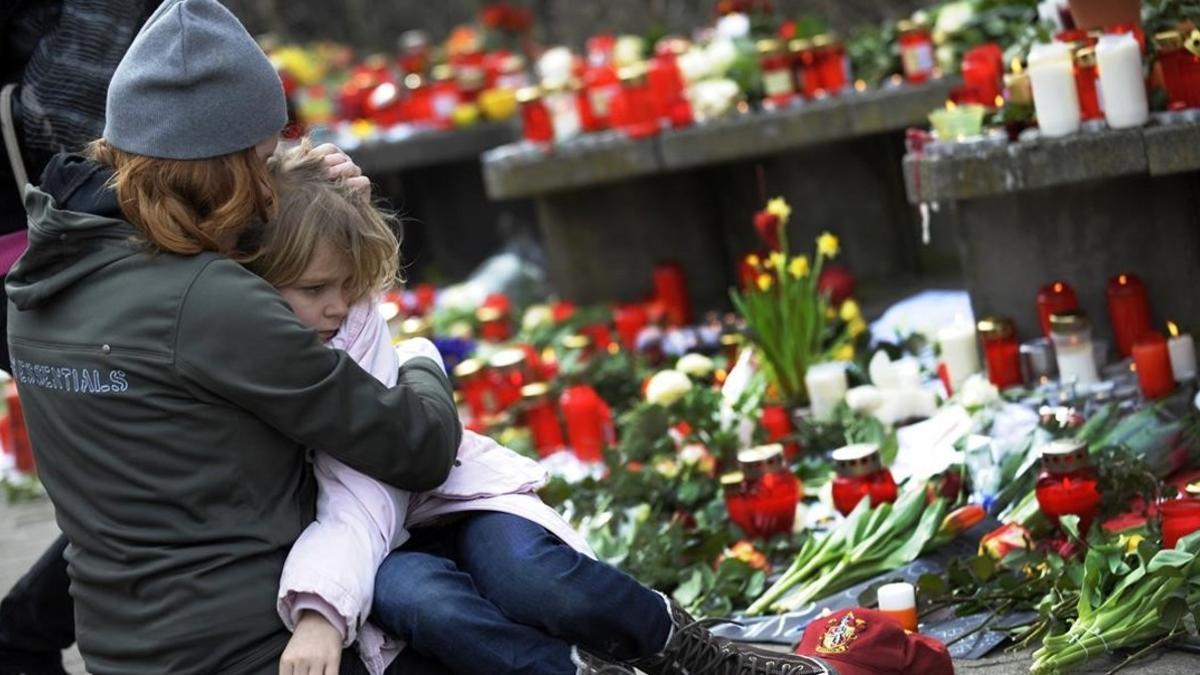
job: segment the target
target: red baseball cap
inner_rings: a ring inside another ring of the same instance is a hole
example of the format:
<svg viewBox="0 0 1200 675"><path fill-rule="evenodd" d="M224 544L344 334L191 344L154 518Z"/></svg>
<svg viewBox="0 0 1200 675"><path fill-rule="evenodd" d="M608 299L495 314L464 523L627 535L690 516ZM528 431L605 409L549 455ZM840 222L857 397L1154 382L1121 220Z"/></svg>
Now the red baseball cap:
<svg viewBox="0 0 1200 675"><path fill-rule="evenodd" d="M853 608L835 612L828 617L818 618L809 624L795 650L795 654L817 658L828 663L841 675L954 675L954 670L951 658L945 646L935 639L916 633L908 633L892 618L875 610Z"/></svg>

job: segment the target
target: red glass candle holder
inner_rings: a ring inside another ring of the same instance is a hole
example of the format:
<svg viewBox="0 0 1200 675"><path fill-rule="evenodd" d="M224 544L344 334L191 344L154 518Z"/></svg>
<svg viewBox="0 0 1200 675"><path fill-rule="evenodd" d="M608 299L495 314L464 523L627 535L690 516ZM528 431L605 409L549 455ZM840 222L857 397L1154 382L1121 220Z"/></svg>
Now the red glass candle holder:
<svg viewBox="0 0 1200 675"><path fill-rule="evenodd" d="M997 317L989 317L978 322L977 327L983 346L989 380L999 389L1005 389L1023 384L1020 359L1020 345L1016 335L1014 322L1010 319Z"/></svg>
<svg viewBox="0 0 1200 675"><path fill-rule="evenodd" d="M1042 287L1037 293L1036 300L1038 314L1044 337L1049 338L1051 333L1050 326L1050 317L1054 314L1059 314L1079 310L1079 304L1075 290L1068 283L1061 281L1056 281Z"/></svg>
<svg viewBox="0 0 1200 675"><path fill-rule="evenodd" d="M1083 47L1076 52L1074 57L1075 67L1075 78L1077 93L1082 119L1087 120L1102 119L1104 115L1099 103L1098 88L1098 71L1094 47Z"/></svg>
<svg viewBox="0 0 1200 675"><path fill-rule="evenodd" d="M453 372L458 388L462 393L472 418L478 420L494 415L499 409L497 398L492 386L484 371L484 364L477 359L466 359L454 368Z"/></svg>
<svg viewBox="0 0 1200 675"><path fill-rule="evenodd" d="M734 472L723 475L720 479L723 497L730 520L749 536L752 536L754 524L751 519L747 502L745 480L744 475L740 472Z"/></svg>
<svg viewBox="0 0 1200 675"><path fill-rule="evenodd" d="M1164 501L1159 504L1161 519L1162 544L1164 549L1173 549L1181 538L1200 530L1200 500L1192 498L1182 498L1173 500Z"/></svg>
<svg viewBox="0 0 1200 675"><path fill-rule="evenodd" d="M1140 386L1145 398L1153 400L1167 396L1175 389L1176 384L1170 361L1169 351L1165 337L1156 331L1151 331L1142 335L1133 346L1132 353Z"/></svg>
<svg viewBox="0 0 1200 675"><path fill-rule="evenodd" d="M497 351L489 361L490 369L489 374L500 411L507 411L518 402L522 396L521 391L527 380L523 367L526 360L526 353L521 348L511 348Z"/></svg>
<svg viewBox="0 0 1200 675"><path fill-rule="evenodd" d="M789 42L788 49L790 54L794 88L805 98L810 99L817 97L821 90L819 71L817 67L816 54L811 41L803 39L794 39Z"/></svg>
<svg viewBox="0 0 1200 675"><path fill-rule="evenodd" d="M32 448L24 418L17 386L11 381L6 385L5 392L7 411L6 425L9 429L9 441L11 445L11 451L15 458L15 467L20 473L33 474L36 470Z"/></svg>
<svg viewBox="0 0 1200 675"><path fill-rule="evenodd" d="M871 506L875 507L884 502L894 503L898 495L897 487L890 470L882 466L878 446L871 444L860 444L840 448L832 453L836 474L832 486L832 494L835 508L844 515L848 515L864 497L869 497Z"/></svg>
<svg viewBox="0 0 1200 675"><path fill-rule="evenodd" d="M592 387L584 384L576 384L566 387L560 397L560 406L565 422L569 444L576 456L582 461L597 462L603 460L603 450L615 441L611 411L606 403Z"/></svg>
<svg viewBox="0 0 1200 675"><path fill-rule="evenodd" d="M665 262L655 265L653 272L653 280L655 291L655 299L662 304L668 326L676 327L690 324L692 320L692 311L685 273L682 266L676 262Z"/></svg>
<svg viewBox="0 0 1200 675"><path fill-rule="evenodd" d="M934 56L935 50L931 32L928 26L909 20L904 20L897 23L899 49L903 73L907 81L914 83L924 82L932 77L936 63Z"/></svg>
<svg viewBox="0 0 1200 675"><path fill-rule="evenodd" d="M660 121L665 120L674 128L682 128L692 125L694 118L690 103L687 97L684 79L678 65L678 56L689 47L686 41L677 39L661 40L656 54L648 66L648 79L655 101L656 108Z"/></svg>
<svg viewBox="0 0 1200 675"><path fill-rule="evenodd" d="M996 108L1003 104L1003 77L1004 71L1002 51L997 43L988 43L968 50L964 55L962 63L962 73L968 102L973 102L991 108Z"/></svg>
<svg viewBox="0 0 1200 675"><path fill-rule="evenodd" d="M480 327L480 337L484 340L490 342L503 342L511 338L511 328L508 316L499 308L485 306L476 311L476 318Z"/></svg>
<svg viewBox="0 0 1200 675"><path fill-rule="evenodd" d="M1132 354L1133 346L1142 336L1152 330L1150 310L1145 286L1140 277L1135 274L1120 274L1109 281L1107 288L1107 301L1114 337L1119 354L1125 358Z"/></svg>
<svg viewBox="0 0 1200 675"><path fill-rule="evenodd" d="M1061 439L1052 442L1043 447L1041 452L1042 470L1036 482L1035 493L1040 509L1055 526L1059 526L1060 518L1065 515L1079 516L1079 530L1081 534L1086 533L1098 510L1101 500L1096 472L1091 466L1086 445L1073 440Z"/></svg>
<svg viewBox="0 0 1200 675"><path fill-rule="evenodd" d="M738 462L745 479L744 502L750 527L747 533L752 536L769 537L776 534L792 532L801 487L799 480L787 469L782 447L776 444L747 449L738 453Z"/></svg>
<svg viewBox="0 0 1200 675"><path fill-rule="evenodd" d="M620 71L621 90L613 114L613 125L618 128L627 136L634 139L644 138L658 134L660 127L654 95L649 85L646 67L640 66L630 66Z"/></svg>
<svg viewBox="0 0 1200 675"><path fill-rule="evenodd" d="M770 108L782 108L791 104L795 97L796 93L790 59L779 41L772 39L758 41L757 48L759 55L764 95L764 106Z"/></svg>
<svg viewBox="0 0 1200 675"><path fill-rule="evenodd" d="M540 145L548 145L554 142L554 133L552 121L548 110L542 101L540 87L527 87L519 90L516 95L519 104L524 138L528 142Z"/></svg>
<svg viewBox="0 0 1200 675"><path fill-rule="evenodd" d="M564 439L561 424L555 407L550 397L550 389L547 384L538 382L522 387L521 393L524 404L524 418L530 430L534 448L540 457L545 457L564 449Z"/></svg>
<svg viewBox="0 0 1200 675"><path fill-rule="evenodd" d="M844 45L834 35L824 34L813 38L812 42L815 53L816 64L819 75L820 89L818 95L837 95L850 86L852 80L849 63Z"/></svg>
<svg viewBox="0 0 1200 675"><path fill-rule="evenodd" d="M1184 48L1184 38L1179 31L1172 30L1159 33L1154 36L1165 87L1168 94L1170 109L1179 109L1200 107L1200 58L1188 50Z"/></svg>

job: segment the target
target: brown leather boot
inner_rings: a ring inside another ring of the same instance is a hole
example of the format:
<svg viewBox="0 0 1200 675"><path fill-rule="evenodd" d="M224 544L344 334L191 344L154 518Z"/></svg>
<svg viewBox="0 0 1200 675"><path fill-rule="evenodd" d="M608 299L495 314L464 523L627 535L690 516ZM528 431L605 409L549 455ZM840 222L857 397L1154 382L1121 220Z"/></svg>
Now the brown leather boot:
<svg viewBox="0 0 1200 675"><path fill-rule="evenodd" d="M836 671L815 659L783 652L776 652L738 643L713 635L706 627L722 620L697 621L673 601L671 607L673 631L668 643L660 654L629 663L634 667L651 675L836 675Z"/></svg>

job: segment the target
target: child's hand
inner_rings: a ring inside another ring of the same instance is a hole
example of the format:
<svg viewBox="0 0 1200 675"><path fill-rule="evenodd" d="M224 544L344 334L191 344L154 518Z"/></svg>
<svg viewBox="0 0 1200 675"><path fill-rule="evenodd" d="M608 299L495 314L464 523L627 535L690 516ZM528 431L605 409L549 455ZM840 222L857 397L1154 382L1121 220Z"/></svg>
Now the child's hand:
<svg viewBox="0 0 1200 675"><path fill-rule="evenodd" d="M342 648L342 637L339 631L318 612L303 611L280 661L279 675L338 675Z"/></svg>
<svg viewBox="0 0 1200 675"><path fill-rule="evenodd" d="M312 149L313 153L324 157L324 163L327 177L331 180L335 180L339 178L344 178L347 185L355 190L369 195L371 186L369 178L362 175L361 168L356 165L351 158L335 145L331 143L324 143Z"/></svg>

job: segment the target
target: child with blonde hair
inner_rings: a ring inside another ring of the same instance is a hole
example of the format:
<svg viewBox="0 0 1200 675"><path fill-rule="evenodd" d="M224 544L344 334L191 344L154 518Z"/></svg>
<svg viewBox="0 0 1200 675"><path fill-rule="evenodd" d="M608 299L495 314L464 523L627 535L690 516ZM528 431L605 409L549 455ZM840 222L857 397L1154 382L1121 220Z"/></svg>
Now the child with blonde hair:
<svg viewBox="0 0 1200 675"><path fill-rule="evenodd" d="M547 478L542 467L481 435L466 431L449 478L440 487L419 494L398 490L359 473L324 452L314 458L318 487L317 518L299 538L287 559L280 584L278 607L281 619L295 633L280 665L283 675L336 672L340 650L354 642L369 672L382 673L399 647L380 628L456 673L630 673L614 662L629 662L654 675L721 663L737 665L749 652L715 637L659 594L596 558L581 536L535 494ZM325 179L320 161L306 143L277 154L270 163L278 198L278 216L261 231L260 255L247 266L278 289L303 323L312 328L329 347L342 350L388 385L405 359L419 355L441 360L429 340L409 340L393 350L386 324L376 307L376 296L397 280L399 258L394 216L372 205L363 193ZM744 670L801 674L803 670Z"/></svg>

